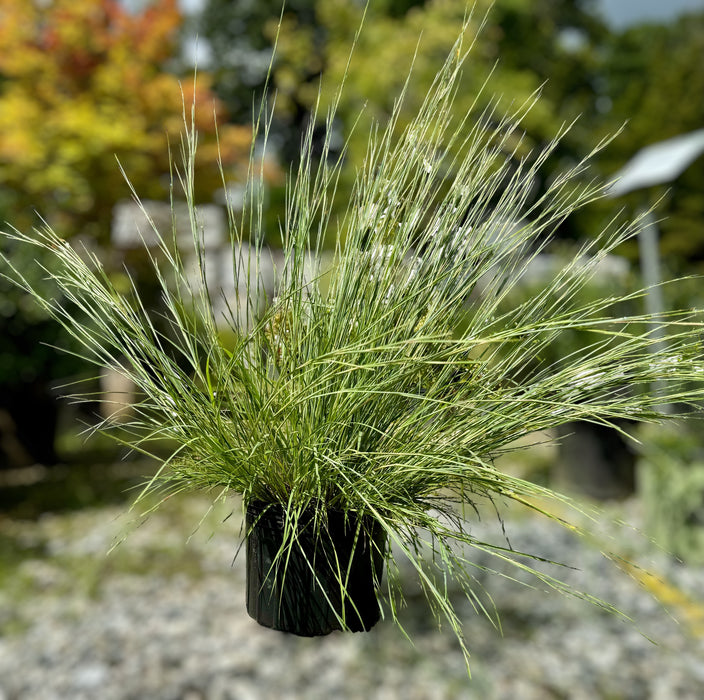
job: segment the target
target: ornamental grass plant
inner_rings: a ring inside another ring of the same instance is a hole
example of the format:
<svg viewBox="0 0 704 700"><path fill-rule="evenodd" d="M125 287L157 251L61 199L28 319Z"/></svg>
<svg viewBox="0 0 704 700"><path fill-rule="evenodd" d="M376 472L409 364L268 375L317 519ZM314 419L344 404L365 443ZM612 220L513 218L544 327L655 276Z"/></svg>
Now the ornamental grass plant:
<svg viewBox="0 0 704 700"><path fill-rule="evenodd" d="M282 226L283 254L274 298L266 298L257 273L268 251L263 247L263 174L253 148L244 211L228 207L234 279L247 280L246 292L228 301L229 313L215 317L192 175L198 135L190 120L182 144L183 167L173 169L173 198L186 197L197 264L195 275L171 233L161 231L152 266L161 286L169 330L155 324L136 290L126 295L116 290L98 257L73 246L47 225L28 234L12 229L4 235L52 256L45 269L73 310L36 289L9 258L5 260L7 274L67 328L96 366L115 366L137 384L141 398L119 435L144 452L155 439L175 446L137 500L193 489L208 489L216 500L240 493L244 504L269 503L283 512L285 536L275 559L280 576L299 545L299 521L324 534L330 511L354 517L358 534L371 522L385 537L369 556L383 555L387 574L377 584L382 613L396 620L403 597L398 562L405 558L413 568L436 615L451 626L467 654L461 622L451 602L448 580L460 586L475 609L494 618L495 611L475 580L472 550L492 554L498 564L533 574L537 585L591 599L590 594L569 588L529 554L473 537L471 522L484 502L499 513L505 502L515 502L562 524L573 503L556 492L496 469L493 459L515 448L516 441L578 419L611 426L621 419L658 422L662 404L684 407L703 398L700 322L691 310L667 314L667 348L650 333L647 315L610 316L603 310L640 299L646 291L579 302L579 294L604 258L639 232L639 222L614 223L588 243L528 299L506 309L505 300L569 214L603 196L608 186L588 174L590 157L554 177L543 194L532 200L535 177L565 132L543 149L520 156L521 121L532 105L524 104L506 116L488 108L479 118L455 119L451 105L472 42L460 36L409 126L394 136L404 94L400 95L387 124L374 126L344 215L333 219L335 197L344 157L332 153L335 104L328 110L321 158L314 157L313 119L302 141L300 164L291 175ZM576 330L589 341L558 365L538 366L542 351ZM257 120L257 138L266 145L269 113L264 105ZM323 270L322 250L332 231L335 238L333 262ZM337 580L343 597L348 596L346 567L338 565Z"/></svg>

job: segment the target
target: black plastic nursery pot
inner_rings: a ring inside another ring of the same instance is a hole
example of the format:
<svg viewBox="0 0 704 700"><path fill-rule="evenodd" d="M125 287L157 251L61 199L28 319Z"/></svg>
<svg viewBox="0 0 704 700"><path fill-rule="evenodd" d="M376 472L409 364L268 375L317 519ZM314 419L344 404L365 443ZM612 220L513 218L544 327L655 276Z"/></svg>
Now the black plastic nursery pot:
<svg viewBox="0 0 704 700"><path fill-rule="evenodd" d="M382 528L371 518L366 519L359 528L359 518L336 511L329 511L322 526L315 530L312 511L305 511L297 524L297 536L283 558L276 559L284 538L285 513L281 505L256 501L248 504L246 517L247 537L247 613L262 626L302 636L326 635L334 630L369 631L381 617L375 592L382 575L386 539ZM341 577L345 580L344 595L340 583Z"/></svg>

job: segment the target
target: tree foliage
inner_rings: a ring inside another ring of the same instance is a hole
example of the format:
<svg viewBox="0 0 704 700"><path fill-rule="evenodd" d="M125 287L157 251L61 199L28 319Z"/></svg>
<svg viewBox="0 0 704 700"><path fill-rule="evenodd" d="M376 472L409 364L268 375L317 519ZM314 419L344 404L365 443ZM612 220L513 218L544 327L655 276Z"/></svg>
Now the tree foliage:
<svg viewBox="0 0 704 700"><path fill-rule="evenodd" d="M84 231L105 241L114 202L130 195L115 160L116 155L140 193L147 197L167 197L163 176L169 172L166 138L177 148L183 126L183 104L195 104L194 118L203 138L199 163L201 193L212 192L218 181L213 111L224 119L222 106L213 96L207 75L199 75L196 83L191 75L181 83L171 70L178 47L181 17L175 0L156 0L140 13L130 13L116 0L53 0L41 3L22 0L0 0L0 175L6 207L28 216L36 208L66 235ZM247 159L250 129L230 126L220 128L220 145L225 163L230 166Z"/></svg>
<svg viewBox="0 0 704 700"><path fill-rule="evenodd" d="M614 172L639 150L647 145L704 127L704 73L701 68L704 55L704 11L686 16L671 24L642 24L614 36L607 45L606 60L609 70L604 72L605 89L612 106L605 118L604 130L625 123L624 131L609 150L604 166L608 171ZM700 158L669 186L634 194L628 199L635 207L653 202L667 192L667 197L658 205L657 214L661 217L662 249L669 265L681 269L694 263L701 269L704 265L704 234L702 227L704 212L701 184L704 180L704 158Z"/></svg>
<svg viewBox="0 0 704 700"><path fill-rule="evenodd" d="M330 25L330 18L340 12L339 20L352 19L353 24L345 28L344 39L350 41L364 3L357 0L329 0L325 2L316 0L242 0L233 3L229 0L208 0L199 20L199 35L210 44L212 69L215 90L238 120L245 122L251 119L253 108L261 99L276 40L279 21L282 27L268 87L278 96L273 133L286 160L295 158L318 85L318 80L326 65L332 43L341 38L340 32ZM401 18L413 7L422 6L427 0L375 0L372 12L378 16Z"/></svg>
<svg viewBox="0 0 704 700"><path fill-rule="evenodd" d="M320 95L324 104L331 104L344 74L348 87L339 106L337 130L342 140L349 138L348 169L342 177L349 183L353 178L353 166L363 158L370 123L387 118L411 68L413 74L398 121L399 134L422 101L431 84L436 63L446 55L468 12L466 0L405 0L364 3L357 0L300 0L287 3L282 18L271 79L272 92L276 95L276 117L285 127L279 131L284 159L297 152L301 130ZM469 113L476 119L486 118L487 110L511 111L533 96L535 104L512 141L517 157L551 141L562 125L593 109L598 59L597 45L605 29L595 12L593 0L498 0L478 0L473 6L475 27L487 19L458 87L458 94L454 109L459 120ZM228 67L228 55L244 58L253 41L270 58L279 20L280 0L258 3L251 22L244 21L244 4L210 0L204 13L203 35L213 44L217 75L228 75L230 82L218 79L216 86L224 100L233 100L233 85L245 88L243 79ZM584 155L589 117L564 138L537 178L536 196L546 188L548 175L558 167L569 167ZM349 50L364 14L364 27L348 67ZM495 95L481 92L485 78L491 70ZM320 76L323 69L326 77L321 89ZM496 126L488 118L487 129Z"/></svg>

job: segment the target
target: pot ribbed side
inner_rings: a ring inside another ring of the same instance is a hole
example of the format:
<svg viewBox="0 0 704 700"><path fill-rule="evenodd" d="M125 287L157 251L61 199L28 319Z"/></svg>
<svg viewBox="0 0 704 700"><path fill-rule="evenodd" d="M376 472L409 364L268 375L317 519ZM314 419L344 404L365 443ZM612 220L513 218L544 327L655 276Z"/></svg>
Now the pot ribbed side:
<svg viewBox="0 0 704 700"><path fill-rule="evenodd" d="M262 626L302 636L317 636L327 634L334 630L365 631L371 629L381 617L375 590L382 575L385 538L382 528L371 518L366 519L357 533L359 520L353 515L332 510L327 513L324 525L315 530L312 511L305 511L297 524L297 535L285 558L276 559L284 538L285 514L282 505L255 501L248 504L246 517L247 537L247 613ZM341 577L346 585L339 585Z"/></svg>

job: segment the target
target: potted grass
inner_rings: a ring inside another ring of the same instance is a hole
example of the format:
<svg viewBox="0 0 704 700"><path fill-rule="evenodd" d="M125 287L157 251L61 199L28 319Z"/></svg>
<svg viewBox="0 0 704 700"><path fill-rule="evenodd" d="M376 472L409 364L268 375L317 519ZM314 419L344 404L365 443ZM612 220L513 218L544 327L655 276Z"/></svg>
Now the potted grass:
<svg viewBox="0 0 704 700"><path fill-rule="evenodd" d="M398 562L408 560L435 612L453 628L466 652L462 624L452 604L447 581L454 578L476 610L491 611L475 587L469 553L474 548L531 573L545 586L583 597L506 544L477 540L467 522L482 503L515 502L562 523L571 501L550 490L498 470L492 458L513 449L518 439L580 419L607 426L622 418L657 422L662 403L682 405L703 395L699 326L688 313L671 312L666 352L643 330L647 317L603 317L598 311L619 301L613 298L579 304L577 294L603 258L638 232L638 222L606 230L530 297L506 310L503 300L569 213L603 195L605 185L583 179L586 161L553 179L539 201L528 203L535 174L560 139L517 164L508 157L529 104L508 115L487 114L475 122L453 122L451 106L467 50L460 36L415 116L397 139L394 134L402 96L387 126L374 129L344 217L332 221L333 202L342 164L330 152L334 106L329 114L321 161L313 160L313 126L304 137L299 167L288 184L287 209L281 223L284 255L274 298L263 298L256 274L264 259L259 161L251 157L249 194L242 215L230 209L233 274L248 283L224 319L215 317L208 284L199 214L193 198L193 164L197 135L192 125L184 136L183 165L174 184L187 201L197 262L195 276L169 232L157 231L161 253L153 259L171 329L158 330L137 296L125 296L113 287L98 258L75 249L51 228L5 234L17 242L52 254L46 272L91 322L80 322L34 288L8 259L6 274L27 290L83 344L86 356L97 364L117 366L136 383L142 397L120 433L145 452L154 439L176 446L140 496L206 488L217 499L240 493L246 514L250 613L265 625L301 634L370 629L382 611L396 621L403 594ZM559 334L576 329L604 342L562 364L521 374ZM322 245L331 230L338 236L331 265L322 270ZM648 388L658 379L664 393L654 396ZM266 137L265 109L256 131Z"/></svg>

